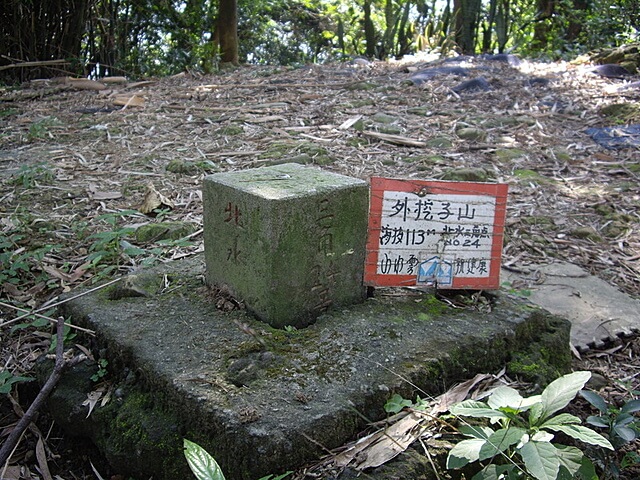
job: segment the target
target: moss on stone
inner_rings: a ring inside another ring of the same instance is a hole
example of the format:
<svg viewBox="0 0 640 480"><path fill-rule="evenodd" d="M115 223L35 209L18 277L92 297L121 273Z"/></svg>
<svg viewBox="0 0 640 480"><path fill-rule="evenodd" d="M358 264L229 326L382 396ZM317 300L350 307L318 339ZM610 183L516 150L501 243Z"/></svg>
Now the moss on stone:
<svg viewBox="0 0 640 480"><path fill-rule="evenodd" d="M231 124L218 129L216 132L217 135L228 136L233 136L240 135L244 133L244 129L240 126L238 125Z"/></svg>
<svg viewBox="0 0 640 480"><path fill-rule="evenodd" d="M174 159L169 162L165 167L166 171L173 173L187 175L194 175L199 173L200 169L196 163L191 161L187 161L179 159Z"/></svg>
<svg viewBox="0 0 640 480"><path fill-rule="evenodd" d="M137 241L143 243L155 242L161 240L177 240L186 237L196 230L195 224L184 222L161 222L157 223L151 223L141 226L136 230L135 235Z"/></svg>
<svg viewBox="0 0 640 480"><path fill-rule="evenodd" d="M580 227L573 230L570 233L574 238L590 240L596 243L602 242L602 238L598 232L595 228L588 226L584 227Z"/></svg>
<svg viewBox="0 0 640 480"><path fill-rule="evenodd" d="M501 149L497 149L494 154L499 161L504 162L510 161L527 156L528 152L524 150L515 148L503 148Z"/></svg>
<svg viewBox="0 0 640 480"><path fill-rule="evenodd" d="M634 123L640 121L640 106L636 103L618 103L614 104L608 105L600 109L600 114L601 114L615 121L620 124L627 123Z"/></svg>
<svg viewBox="0 0 640 480"><path fill-rule="evenodd" d="M475 168L472 167L468 168L460 168L450 169L446 171L442 174L441 179L445 180L456 181L487 182L489 179L489 173L485 169L481 168Z"/></svg>
<svg viewBox="0 0 640 480"><path fill-rule="evenodd" d="M553 183L554 180L544 176L533 170L527 169L517 169L512 173L519 179L523 181L536 183L541 184L546 184Z"/></svg>
<svg viewBox="0 0 640 480"><path fill-rule="evenodd" d="M428 147L436 148L440 148L447 149L452 148L453 144L452 140L450 138L443 136L438 136L429 139L425 142Z"/></svg>
<svg viewBox="0 0 640 480"><path fill-rule="evenodd" d="M555 379L571 371L571 356L569 348L570 336L570 321L554 316L542 310L534 310L531 315L529 321L519 324L516 328L518 343L507 366L507 370L510 374L518 376L526 381L532 382L542 388Z"/></svg>

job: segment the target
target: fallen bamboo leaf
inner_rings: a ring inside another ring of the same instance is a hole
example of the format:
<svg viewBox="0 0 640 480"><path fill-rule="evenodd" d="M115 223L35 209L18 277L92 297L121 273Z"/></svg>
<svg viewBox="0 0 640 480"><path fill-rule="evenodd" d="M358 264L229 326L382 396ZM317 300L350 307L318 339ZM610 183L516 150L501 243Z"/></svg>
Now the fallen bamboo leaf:
<svg viewBox="0 0 640 480"><path fill-rule="evenodd" d="M72 284L76 282L82 278L85 274L90 264L86 263L81 265L69 273L64 272L52 266L44 264L41 268L51 276L60 280L68 284Z"/></svg>
<svg viewBox="0 0 640 480"><path fill-rule="evenodd" d="M20 480L21 476L21 467L18 465L10 465L5 468L2 478L4 480Z"/></svg>
<svg viewBox="0 0 640 480"><path fill-rule="evenodd" d="M35 453L36 451L36 457L40 471L44 479L45 480L53 480L48 466L44 444L42 437L38 435L38 440L36 446Z"/></svg>
<svg viewBox="0 0 640 480"><path fill-rule="evenodd" d="M403 146L422 147L426 147L426 143L421 141L397 135L386 134L374 132L363 131L362 134L364 136L387 142L393 144Z"/></svg>
<svg viewBox="0 0 640 480"><path fill-rule="evenodd" d="M287 120L283 117L278 115L270 115L272 116L268 116L253 118L246 118L242 120L246 122L249 123L257 124L274 122L279 121L283 121Z"/></svg>
<svg viewBox="0 0 640 480"><path fill-rule="evenodd" d="M139 95L135 94L119 94L114 97L113 104L118 106L129 107L133 106L136 107L143 107L145 102L143 97Z"/></svg>
<svg viewBox="0 0 640 480"><path fill-rule="evenodd" d="M358 470L364 470L368 468L374 468L384 464L403 452L426 431L431 423L427 417L423 414L413 411L396 423L385 429L379 436L367 449L365 456L360 456L356 459L359 463L354 467Z"/></svg>
<svg viewBox="0 0 640 480"><path fill-rule="evenodd" d="M141 213L146 214L150 214L155 210L162 207L171 209L175 208L173 202L156 190L153 184L149 183L147 186L147 190L144 197L143 204L138 209Z"/></svg>
<svg viewBox="0 0 640 480"><path fill-rule="evenodd" d="M91 414L93 410L98 402L102 397L104 393L104 387L101 387L87 394L87 399L80 405L89 407L88 412L85 418L88 418Z"/></svg>
<svg viewBox="0 0 640 480"><path fill-rule="evenodd" d="M116 191L104 192L98 190L98 186L94 184L89 184L87 191L90 199L95 200L109 200L118 199L122 197L121 193Z"/></svg>
<svg viewBox="0 0 640 480"><path fill-rule="evenodd" d="M358 116L352 117L343 122L343 123L337 128L341 130L345 130L349 128L358 122L362 117L362 115L356 115Z"/></svg>
<svg viewBox="0 0 640 480"><path fill-rule="evenodd" d="M493 376L489 374L478 374L471 379L461 383L453 387L438 397L438 402L432 411L432 414L442 413L447 411L451 405L461 402L466 399L472 389L479 383Z"/></svg>

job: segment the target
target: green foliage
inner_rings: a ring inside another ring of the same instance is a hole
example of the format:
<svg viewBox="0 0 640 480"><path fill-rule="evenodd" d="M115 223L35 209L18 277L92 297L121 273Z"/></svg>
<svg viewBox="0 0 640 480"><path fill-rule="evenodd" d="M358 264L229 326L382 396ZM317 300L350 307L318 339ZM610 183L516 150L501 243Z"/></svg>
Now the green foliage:
<svg viewBox="0 0 640 480"><path fill-rule="evenodd" d="M189 465L192 471L198 480L226 480L219 466L215 460L207 451L197 444L186 439L184 439L184 454Z"/></svg>
<svg viewBox="0 0 640 480"><path fill-rule="evenodd" d="M118 268L122 260L123 255L137 256L146 252L130 244L125 239L133 235L136 230L132 227L118 227L117 224L120 218L131 215L136 215L140 212L133 210L127 210L116 213L111 213L102 215L97 219L105 221L110 226L110 230L94 233L87 238L92 241L89 249L89 253L87 260L90 264L97 272L99 278L103 278L111 273Z"/></svg>
<svg viewBox="0 0 640 480"><path fill-rule="evenodd" d="M223 473L216 461L207 451L197 444L184 438L184 454L191 469L198 480L225 480ZM262 477L258 480L283 480L293 472L287 472L283 474L275 476L273 474Z"/></svg>
<svg viewBox="0 0 640 480"><path fill-rule="evenodd" d="M108 373L107 368L108 364L108 360L104 359L101 359L97 362L98 368L97 372L93 375L90 377L93 382L98 382L102 380L107 374Z"/></svg>
<svg viewBox="0 0 640 480"><path fill-rule="evenodd" d="M42 119L37 121L36 121L30 125L29 130L27 135L27 139L31 142L48 138L52 138L52 135L50 131L50 128L57 125L60 125L60 121L54 117L46 117Z"/></svg>
<svg viewBox="0 0 640 480"><path fill-rule="evenodd" d="M38 183L48 183L52 181L54 177L54 174L47 162L39 162L31 165L22 165L12 179L12 183L15 185L21 186L26 189L30 189L36 187Z"/></svg>
<svg viewBox="0 0 640 480"><path fill-rule="evenodd" d="M9 332L12 334L18 331L23 330L29 328L40 329L49 326L50 322L47 318L33 315L26 316L26 320L30 320L27 322L23 322L18 324L14 324Z"/></svg>
<svg viewBox="0 0 640 480"><path fill-rule="evenodd" d="M66 321L63 330L63 345L73 340L77 337L76 333L72 331L70 325L69 326L70 321ZM51 338L51 343L49 348L49 352L54 352L56 348L57 344L57 335L53 334Z"/></svg>
<svg viewBox="0 0 640 480"><path fill-rule="evenodd" d="M463 46L470 52L511 51L525 55L552 58L568 57L600 47L616 46L637 39L640 28L640 8L637 0L570 0L508 1L504 0L445 2L421 0L369 0L357 2L342 0L238 0L238 32L241 61L250 63L290 65L350 58L361 55L383 59L426 51L446 54ZM164 76L184 71L215 73L219 67L220 53L217 49L216 32L219 4L214 0L167 1L120 0L115 9L113 0L80 0L71 16L62 3L6 1L7 7L0 9L9 20L0 25L0 37L10 39L8 47L16 58L54 58L54 52L65 51L70 62L66 70L97 76L124 74L130 77ZM51 127L56 119L48 118L33 122L27 135L28 142L52 136ZM3 71L1 77L14 79L21 75L38 75L40 69ZM462 16L464 20L464 39L455 22ZM27 19L47 18L36 26Z"/></svg>
<svg viewBox="0 0 640 480"><path fill-rule="evenodd" d="M627 444L637 439L640 435L640 423L634 413L640 411L640 400L631 399L620 407L607 403L603 397L592 391L582 390L579 394L598 410L601 414L594 416L589 416L586 420L590 425L600 428L606 429L606 433L613 446L618 451ZM633 451L626 452L622 459L609 452L599 451L594 454L595 460L603 469L605 478L619 478L624 469L640 464L640 455Z"/></svg>
<svg viewBox="0 0 640 480"><path fill-rule="evenodd" d="M593 416L589 416L586 420L587 423L596 427L607 429L608 436L614 448L618 449L624 445L634 440L640 436L640 424L639 419L632 414L640 410L640 400L636 399L632 399L619 408L606 402L603 397L592 391L582 390L579 394L599 411L601 415Z"/></svg>
<svg viewBox="0 0 640 480"><path fill-rule="evenodd" d="M541 480L580 478L592 480L597 478L592 462L576 447L553 443L555 433L560 433L593 446L613 450L611 443L601 435L582 425L580 419L567 413L557 413L571 402L590 377L590 372L575 372L559 378L549 384L542 394L525 398L512 388L504 386L496 388L486 402L467 400L450 407L452 415L488 420L488 425L463 425L459 431L469 438L456 444L447 457L447 469L458 469L477 461L482 468L473 478L477 480L494 479L501 475L505 478L522 478L522 474Z"/></svg>
<svg viewBox="0 0 640 480"><path fill-rule="evenodd" d="M0 394L6 394L10 393L12 388L14 384L22 382L29 382L34 380L33 378L13 375L12 373L7 370L2 370L4 371L0 371Z"/></svg>
<svg viewBox="0 0 640 480"><path fill-rule="evenodd" d="M384 405L384 409L387 413L391 413L393 414L398 413L406 407L411 407L413 404L413 402L404 398L398 394L394 394Z"/></svg>
<svg viewBox="0 0 640 480"><path fill-rule="evenodd" d="M47 279L46 275L42 273L38 267L39 262L41 262L45 255L57 249L52 245L46 245L30 249L20 244L26 239L26 232L15 231L4 235L0 235L0 284L7 283L17 286L23 284L34 284Z"/></svg>

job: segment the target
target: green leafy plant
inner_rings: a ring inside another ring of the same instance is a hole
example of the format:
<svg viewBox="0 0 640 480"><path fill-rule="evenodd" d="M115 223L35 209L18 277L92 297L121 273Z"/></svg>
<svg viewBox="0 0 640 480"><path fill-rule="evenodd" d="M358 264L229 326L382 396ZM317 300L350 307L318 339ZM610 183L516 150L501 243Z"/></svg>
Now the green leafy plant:
<svg viewBox="0 0 640 480"><path fill-rule="evenodd" d="M93 242L89 248L89 253L87 260L93 268L99 270L100 278L109 274L114 270L117 269L121 262L121 255L126 254L134 256L141 254L141 249L126 242L125 238L132 236L136 230L131 227L118 227L117 223L122 216L133 215L139 213L134 210L127 210L121 212L102 215L97 218L104 221L110 226L110 230L94 233L87 238Z"/></svg>
<svg viewBox="0 0 640 480"><path fill-rule="evenodd" d="M34 188L38 182L43 183L48 183L52 181L54 177L54 173L46 162L39 162L32 165L22 165L18 171L13 177L12 182L15 185L19 185L26 189Z"/></svg>
<svg viewBox="0 0 640 480"><path fill-rule="evenodd" d="M7 236L0 236L0 283L10 283L14 285L19 285L22 283L35 283L46 280L46 276L42 274L37 266L44 256L57 248L52 245L47 245L30 249L24 247L18 244L25 238L22 234L15 233Z"/></svg>
<svg viewBox="0 0 640 480"><path fill-rule="evenodd" d="M606 438L587 427L580 425L581 419L568 413L557 413L569 404L590 378L590 372L579 371L563 376L550 383L540 395L524 398L515 389L505 386L496 388L485 402L467 400L450 407L452 415L488 420L488 425L463 425L459 432L470 438L457 443L450 452L447 459L447 469L458 469L477 461L483 467L472 479L479 480L502 478L533 478L539 480L569 479L574 478L597 479L592 461L577 447L554 443L555 434L560 433L582 442L613 451L613 446Z"/></svg>
<svg viewBox="0 0 640 480"><path fill-rule="evenodd" d="M411 400L405 399L399 394L395 394L385 403L384 408L386 412L394 414L398 413L406 407L412 407L413 403Z"/></svg>
<svg viewBox="0 0 640 480"><path fill-rule="evenodd" d="M63 344L71 341L76 338L77 334L72 331L68 321L64 324L63 333ZM51 343L49 348L49 352L54 352L56 348L57 344L57 335L52 335L51 339Z"/></svg>
<svg viewBox="0 0 640 480"><path fill-rule="evenodd" d="M27 139L30 141L41 140L46 137L53 138L49 128L61 125L61 122L57 118L53 117L46 117L34 122L30 125L28 134L27 135Z"/></svg>
<svg viewBox="0 0 640 480"><path fill-rule="evenodd" d="M184 455L192 471L198 480L226 480L220 467L212 456L203 448L199 445L184 438ZM262 477L258 480L283 480L293 472L287 472L278 476L270 475Z"/></svg>
<svg viewBox="0 0 640 480"><path fill-rule="evenodd" d="M640 437L640 423L634 413L640 411L640 400L636 399L630 400L620 407L609 403L600 395L592 391L582 390L579 394L598 410L601 414L587 417L586 422L593 426L606 429L607 436L615 449L619 450L625 445ZM607 452L599 451L594 454L594 460L600 464L605 474L605 478L619 478L623 470L640 463L640 455L633 451L626 452L622 458Z"/></svg>
<svg viewBox="0 0 640 480"><path fill-rule="evenodd" d="M587 423L595 427L606 428L610 441L614 448L618 449L625 444L634 440L640 436L640 423L633 413L640 411L640 400L634 399L629 401L619 408L614 405L607 403L603 397L593 391L583 390L579 394L599 411L601 415L593 416L589 416L586 420Z"/></svg>
<svg viewBox="0 0 640 480"><path fill-rule="evenodd" d="M4 371L0 371L0 394L9 394L14 384L22 382L29 382L34 380L33 378L13 375L12 373L7 370L2 370Z"/></svg>
<svg viewBox="0 0 640 480"><path fill-rule="evenodd" d="M97 362L98 368L97 372L90 377L93 382L97 382L104 378L107 374L108 373L107 368L108 364L108 360L107 360L103 358Z"/></svg>

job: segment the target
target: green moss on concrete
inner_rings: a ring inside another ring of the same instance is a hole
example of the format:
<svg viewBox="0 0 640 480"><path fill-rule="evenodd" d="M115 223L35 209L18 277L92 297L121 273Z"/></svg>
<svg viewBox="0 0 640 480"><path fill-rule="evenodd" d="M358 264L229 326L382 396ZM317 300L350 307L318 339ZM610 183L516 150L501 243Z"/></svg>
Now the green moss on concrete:
<svg viewBox="0 0 640 480"><path fill-rule="evenodd" d="M109 350L122 359L120 363L110 360L110 372L118 371L116 365L124 363L144 379L144 383L123 387L106 408L98 408L86 423L105 432L96 434L117 445L112 458L116 460L137 440L157 441L167 458L174 458L173 442L183 436L201 444L219 460L230 480L253 480L261 476L294 468L323 453L301 436L306 433L330 449L341 444L364 426L363 416L376 421L384 415L382 406L394 391L408 398L415 398L414 384L432 396L480 372L497 372L508 360L527 374L538 374L543 366L540 359L515 355L539 351L557 364L557 356L568 350L568 325L557 325L536 310L501 295L492 303L492 312L478 311L470 301L465 308L452 308L431 294L381 289L375 297L361 304L325 314L312 327L291 332L271 328L239 311L220 313L198 286L202 259L190 259L181 267L172 269L170 277L175 290L146 298L95 302L96 293L75 299L74 322L98 330ZM231 363L237 360L256 363L257 375L248 377L250 387L235 387L223 379ZM188 478L189 473L178 473L179 465L159 464L168 471L153 476L159 479ZM262 418L243 424L243 408L255 406ZM82 403L87 391L80 384L69 410ZM302 403L293 394L298 391L311 396L308 404ZM129 470L138 463L135 449L129 459ZM147 423L156 418L163 423L162 429ZM519 324L533 322L532 326L520 329ZM153 269L160 276L165 265ZM87 411L81 410L78 416L83 419Z"/></svg>
<svg viewBox="0 0 640 480"><path fill-rule="evenodd" d="M127 464L133 457L135 461L134 471L145 472L153 472L157 476L184 478L188 470L182 454L183 447L178 420L174 415L157 406L151 394L132 391L121 399L122 403L113 409L114 416L108 427L109 435L97 440L111 464Z"/></svg>
<svg viewBox="0 0 640 480"><path fill-rule="evenodd" d="M570 322L565 319L554 316L541 310L534 310L531 315L529 321L519 324L516 330L518 341L517 347L514 351L512 357L507 366L508 372L525 380L534 383L542 388L558 377L570 372L571 366L571 354L569 349L570 335Z"/></svg>

